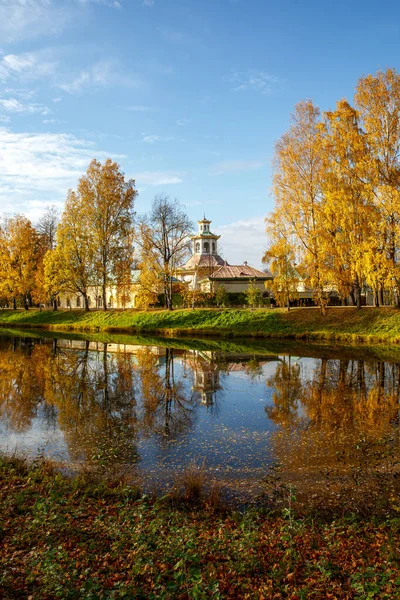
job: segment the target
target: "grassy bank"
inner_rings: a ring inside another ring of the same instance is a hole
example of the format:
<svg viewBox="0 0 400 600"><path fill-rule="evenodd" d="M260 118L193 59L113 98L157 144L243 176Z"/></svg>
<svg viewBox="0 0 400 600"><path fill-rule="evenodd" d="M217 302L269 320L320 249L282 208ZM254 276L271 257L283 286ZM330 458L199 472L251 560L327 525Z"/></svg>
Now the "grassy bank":
<svg viewBox="0 0 400 600"><path fill-rule="evenodd" d="M392 308L377 308L367 307L358 311L353 307L328 308L326 315L322 315L318 309L294 309L289 312L278 309L223 309L219 310L211 309L142 312L130 310L124 311L56 311L22 311L0 310L0 327L40 328L57 331L70 331L113 332L124 331L133 334L155 334L165 336L191 335L198 337L202 336L272 338L292 338L322 340L337 340L349 342L377 342L400 343L400 311Z"/></svg>
<svg viewBox="0 0 400 600"><path fill-rule="evenodd" d="M139 496L136 490L123 483L99 483L87 476L69 480L45 464L28 465L21 460L0 458L0 509L2 514L0 533L0 596L5 599L27 598L44 600L53 598L78 599L127 598L145 599L160 598L179 599L232 598L392 598L400 596L399 557L400 531L398 519L387 515L375 519L296 517L289 498L282 512L276 516L261 509L252 509L240 514L220 507L216 502L183 495L180 500L162 499L158 501Z"/></svg>

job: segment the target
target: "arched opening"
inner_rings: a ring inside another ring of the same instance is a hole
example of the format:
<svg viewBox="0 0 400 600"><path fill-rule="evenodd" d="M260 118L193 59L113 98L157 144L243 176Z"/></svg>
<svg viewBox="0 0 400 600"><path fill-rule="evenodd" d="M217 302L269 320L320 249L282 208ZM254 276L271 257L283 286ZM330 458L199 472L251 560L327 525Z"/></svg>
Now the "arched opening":
<svg viewBox="0 0 400 600"><path fill-rule="evenodd" d="M215 253L216 251L216 245L214 241L212 244L212 252Z"/></svg>
<svg viewBox="0 0 400 600"><path fill-rule="evenodd" d="M196 253L200 253L200 244L198 241L195 245L195 251Z"/></svg>
<svg viewBox="0 0 400 600"><path fill-rule="evenodd" d="M111 296L109 298L108 305L111 309L113 306L113 297Z"/></svg>
<svg viewBox="0 0 400 600"><path fill-rule="evenodd" d="M81 304L81 300L79 296L76 299L76 307L79 308L80 308Z"/></svg>
<svg viewBox="0 0 400 600"><path fill-rule="evenodd" d="M206 242L204 244L204 253L208 254L209 252L209 244L210 243Z"/></svg>

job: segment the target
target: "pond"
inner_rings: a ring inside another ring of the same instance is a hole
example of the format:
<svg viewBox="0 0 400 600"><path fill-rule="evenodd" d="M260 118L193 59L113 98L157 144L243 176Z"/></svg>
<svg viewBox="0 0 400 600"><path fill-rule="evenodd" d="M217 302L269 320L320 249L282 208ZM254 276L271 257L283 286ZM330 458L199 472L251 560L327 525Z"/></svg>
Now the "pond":
<svg viewBox="0 0 400 600"><path fill-rule="evenodd" d="M254 345L192 340L149 340L118 337L109 341L27 333L19 335L0 335L0 452L49 457L72 470L91 465L106 469L129 468L148 487L168 488L177 474L195 464L206 470L207 476L235 489L248 492L266 482L276 489L286 480L301 486L305 481L309 492L319 483L336 495L339 481L343 492L344 477L361 489L367 476L387 476L396 469L399 446L399 413L400 361L364 349L308 346L305 342L286 344L265 341Z"/></svg>

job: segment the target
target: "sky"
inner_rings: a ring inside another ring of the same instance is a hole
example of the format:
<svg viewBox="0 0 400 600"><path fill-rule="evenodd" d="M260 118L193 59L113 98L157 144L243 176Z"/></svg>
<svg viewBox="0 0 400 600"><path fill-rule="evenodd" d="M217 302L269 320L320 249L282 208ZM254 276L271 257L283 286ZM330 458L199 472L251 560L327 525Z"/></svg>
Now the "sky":
<svg viewBox="0 0 400 600"><path fill-rule="evenodd" d="M211 229L221 235L222 256L233 265L246 261L258 268L267 245L264 220L273 207L271 190L274 144L290 125L290 116L296 103L309 97L322 111L334 109L336 101L344 97L351 101L359 77L389 67L399 69L400 4L396 1L348 0L327 1L303 0L0 0L0 213L24 213L35 223L50 204L62 209L69 188L73 188L93 158L104 161L108 156L119 163L127 178L135 178L138 193L136 212L146 213L155 195L162 193L179 200L195 223L204 213L212 222Z"/></svg>

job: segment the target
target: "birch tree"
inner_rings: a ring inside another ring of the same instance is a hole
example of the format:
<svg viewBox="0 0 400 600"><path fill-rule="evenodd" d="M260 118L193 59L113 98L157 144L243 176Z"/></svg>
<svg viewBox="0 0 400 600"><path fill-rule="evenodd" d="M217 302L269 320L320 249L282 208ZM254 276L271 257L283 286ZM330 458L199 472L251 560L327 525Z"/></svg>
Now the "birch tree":
<svg viewBox="0 0 400 600"><path fill-rule="evenodd" d="M275 200L274 218L278 219L288 235L294 235L299 243L296 249L306 274L307 285L315 290L315 300L323 311L326 303L324 292L326 281L324 263L324 253L321 240L322 223L321 216L323 166L321 150L320 110L309 100L296 105L289 131L283 135L276 145L274 163L273 193Z"/></svg>
<svg viewBox="0 0 400 600"><path fill-rule="evenodd" d="M103 165L95 159L91 162L85 175L81 177L78 184L77 193L81 206L81 218L87 222L87 227L90 234L89 242L92 248L94 260L94 271L102 292L102 303L104 310L107 310L107 304L106 291L107 287L117 283L116 274L119 263L133 262L133 250L132 241L134 210L134 201L137 194L134 180L126 180L117 163L108 158Z"/></svg>
<svg viewBox="0 0 400 600"><path fill-rule="evenodd" d="M172 201L168 196L158 195L154 199L150 212L138 219L136 230L136 240L141 249L151 248L154 261L154 268L158 269L159 277L165 297L165 305L168 310L172 310L172 287L173 275L177 267L184 262L190 253L191 242L189 236L193 230L193 224L180 205L176 200Z"/></svg>

